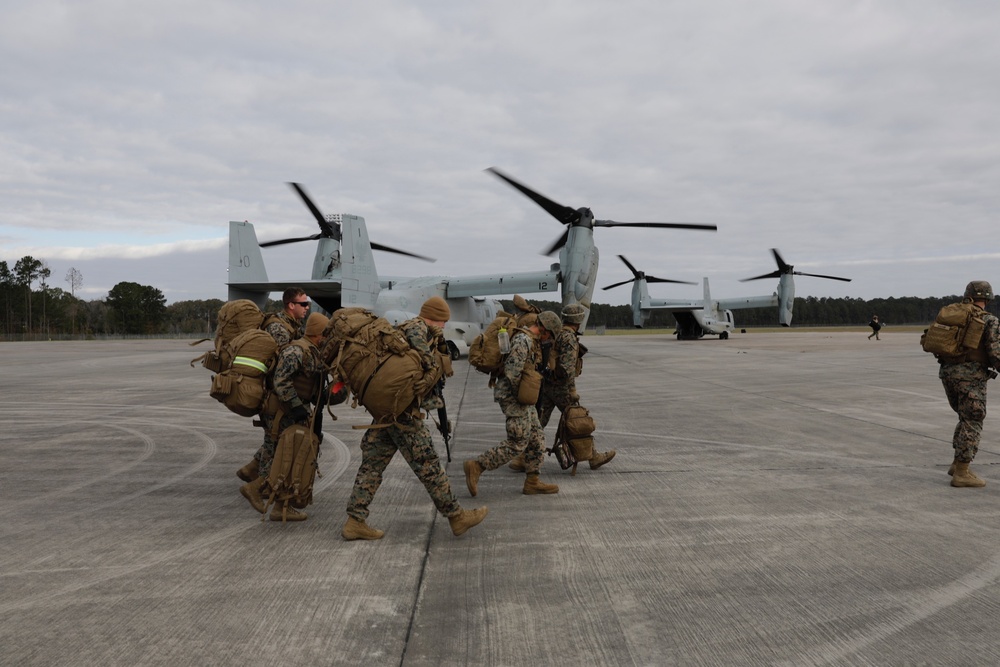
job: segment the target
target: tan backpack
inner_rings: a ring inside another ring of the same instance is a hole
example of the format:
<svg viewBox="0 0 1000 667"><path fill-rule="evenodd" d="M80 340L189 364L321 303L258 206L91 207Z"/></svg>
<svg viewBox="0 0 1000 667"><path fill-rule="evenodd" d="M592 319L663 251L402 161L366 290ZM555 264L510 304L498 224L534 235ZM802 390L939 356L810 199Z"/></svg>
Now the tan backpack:
<svg viewBox="0 0 1000 667"><path fill-rule="evenodd" d="M556 455L560 465L563 469L573 468L571 475L576 475L576 466L578 462L591 460L593 453L594 440L592 435L596 428L595 422L585 407L578 405L572 405L565 408L562 412L557 430L555 443L552 448L547 451Z"/></svg>
<svg viewBox="0 0 1000 667"><path fill-rule="evenodd" d="M253 301L246 299L228 301L220 308L217 318L217 326L214 339L214 349L192 360L191 365L200 361L204 367L214 372L220 371L231 366L232 358L227 356L226 345L240 334L246 331L261 328L266 316ZM192 347L210 339L201 339L192 343Z"/></svg>
<svg viewBox="0 0 1000 667"><path fill-rule="evenodd" d="M487 327L483 333L478 335L470 346L468 355L469 363L477 370L483 373L490 374L496 373L501 370L506 355L501 352L499 338L500 330L505 330L511 339L519 323L515 316L500 310L497 316Z"/></svg>
<svg viewBox="0 0 1000 667"><path fill-rule="evenodd" d="M986 325L980 309L972 303L963 302L946 305L940 310L935 320L920 338L922 350L934 354L939 360L954 363L970 360L978 360L985 361L985 354L979 349Z"/></svg>
<svg viewBox="0 0 1000 667"><path fill-rule="evenodd" d="M425 374L419 352L411 348L405 336L386 320L362 308L344 308L334 312L325 331L320 355L331 369L334 382L341 380L346 383L354 397L352 408L359 403L365 407L377 423L385 424L396 423L401 414L412 411L431 390L440 378L440 369Z"/></svg>
<svg viewBox="0 0 1000 667"><path fill-rule="evenodd" d="M257 415L264 406L268 394L267 379L275 364L278 350L277 344L273 337L261 329L250 329L240 334L224 345L219 356L225 366L212 377L210 395L222 403L233 412L242 416L251 417Z"/></svg>
<svg viewBox="0 0 1000 667"><path fill-rule="evenodd" d="M269 507L281 508L283 522L289 506L300 509L312 503L314 479L318 474L319 439L313 430L312 419L309 424L295 424L282 431L279 437L269 475L262 491L262 495L270 495L265 510L265 516Z"/></svg>

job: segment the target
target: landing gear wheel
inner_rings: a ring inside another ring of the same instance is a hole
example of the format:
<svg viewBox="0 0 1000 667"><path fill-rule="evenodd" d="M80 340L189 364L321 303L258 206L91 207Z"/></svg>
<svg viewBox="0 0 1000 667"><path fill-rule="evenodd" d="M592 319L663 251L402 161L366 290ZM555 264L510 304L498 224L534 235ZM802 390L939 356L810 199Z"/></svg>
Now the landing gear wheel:
<svg viewBox="0 0 1000 667"><path fill-rule="evenodd" d="M450 353L450 357L453 361L458 360L460 356L460 352L456 345L452 341L448 341L447 344Z"/></svg>
<svg viewBox="0 0 1000 667"><path fill-rule="evenodd" d="M728 331L724 331L719 334L719 339L724 340L728 339L729 335Z"/></svg>

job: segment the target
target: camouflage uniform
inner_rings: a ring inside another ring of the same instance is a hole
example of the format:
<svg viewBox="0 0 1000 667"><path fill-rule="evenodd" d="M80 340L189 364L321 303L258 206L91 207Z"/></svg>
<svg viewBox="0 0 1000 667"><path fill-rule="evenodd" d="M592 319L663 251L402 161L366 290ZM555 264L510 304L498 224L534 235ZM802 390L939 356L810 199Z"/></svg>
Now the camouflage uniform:
<svg viewBox="0 0 1000 667"><path fill-rule="evenodd" d="M462 510L450 486L450 482L432 442L431 435L423 419L410 416L411 423L402 425L395 424L386 427L369 429L362 439L361 446L363 458L353 487L346 514L363 523L369 514L369 506L382 482L384 472L397 449L423 484L438 511L443 515L450 518L461 514ZM421 353L425 370L437 368L438 362L431 345L441 330L428 324L420 317L406 321L398 326L413 348ZM439 397L432 396L422 402L421 407L439 407L433 399L443 402Z"/></svg>
<svg viewBox="0 0 1000 667"><path fill-rule="evenodd" d="M969 361L958 363L941 362L939 374L950 405L960 418L954 432L953 441L956 462L971 463L977 453L986 412L987 382L990 377L988 367L1000 368L1000 320L995 316L981 309L979 313L986 325L981 349L985 352L988 361L988 365L978 361Z"/></svg>
<svg viewBox="0 0 1000 667"><path fill-rule="evenodd" d="M579 353L579 334L570 327L565 326L556 337L549 353L555 355L548 365L549 370L545 373L537 406L539 421L542 428L546 427L555 407L559 408L561 412L567 407L578 404L580 397L576 390L575 383Z"/></svg>
<svg viewBox="0 0 1000 667"><path fill-rule="evenodd" d="M321 378L326 374L326 368L321 360L318 348L307 339L302 338L303 343L290 344L283 348L279 354L273 377L273 392L281 402L286 413L282 418L276 434L273 430L276 415L261 414L261 420L264 431L264 443L255 455L259 465L259 475L264 478L268 476L277 445L277 436L296 421L287 413L290 408L303 405L307 402L315 402L318 392L304 401L296 390L295 383L297 377L305 376L311 378L318 389ZM302 349L305 344L307 351Z"/></svg>
<svg viewBox="0 0 1000 667"><path fill-rule="evenodd" d="M495 470L523 452L526 474L538 475L544 455L544 435L534 405L523 405L516 401L521 373L527 364L536 369L541 362L541 351L538 341L529 333L519 330L511 339L511 348L501 373L494 388L494 400L499 403L506 418L507 439L480 455L476 460L484 470Z"/></svg>
<svg viewBox="0 0 1000 667"><path fill-rule="evenodd" d="M443 333L439 328L429 325L422 318L418 317L403 322L397 327L403 334L411 347L420 353L424 371L436 371L441 367L433 348L439 340L443 340ZM425 410L430 410L444 407L444 399L434 393L429 393L419 406Z"/></svg>
<svg viewBox="0 0 1000 667"><path fill-rule="evenodd" d="M272 321L265 326L264 330L274 338L280 349L286 346L294 340L302 337L302 331L301 322L296 320L284 310L270 317Z"/></svg>

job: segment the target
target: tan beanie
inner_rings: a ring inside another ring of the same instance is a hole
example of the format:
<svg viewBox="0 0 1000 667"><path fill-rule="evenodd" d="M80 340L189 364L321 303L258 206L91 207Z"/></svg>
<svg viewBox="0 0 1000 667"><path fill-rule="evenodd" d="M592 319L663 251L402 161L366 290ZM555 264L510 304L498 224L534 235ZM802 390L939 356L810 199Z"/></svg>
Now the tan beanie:
<svg viewBox="0 0 1000 667"><path fill-rule="evenodd" d="M329 322L329 319L321 313L316 312L309 315L305 330L305 335L312 336L322 334Z"/></svg>
<svg viewBox="0 0 1000 667"><path fill-rule="evenodd" d="M439 296L432 296L424 302L419 312L419 316L431 321L438 321L447 322L450 318L450 309L446 301Z"/></svg>

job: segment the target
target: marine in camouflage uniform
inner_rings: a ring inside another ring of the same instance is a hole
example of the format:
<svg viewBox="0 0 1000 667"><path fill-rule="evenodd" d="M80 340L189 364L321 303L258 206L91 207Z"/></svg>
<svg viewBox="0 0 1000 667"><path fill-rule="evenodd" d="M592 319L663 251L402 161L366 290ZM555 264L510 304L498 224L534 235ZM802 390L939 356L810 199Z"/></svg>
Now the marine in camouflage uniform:
<svg viewBox="0 0 1000 667"><path fill-rule="evenodd" d="M342 530L342 536L348 540L364 539L372 540L381 538L385 532L367 526L369 507L383 480L383 473L398 450L424 486L438 511L447 518L456 537L482 521L488 512L486 507L473 510L463 510L452 491L449 480L434 446L430 432L420 411L401 416L402 423L368 429L361 440L362 461L357 474L347 508L348 519ZM419 316L397 326L412 347L420 353L424 370L434 375L441 374L441 385L444 380L444 370L435 348L444 343L441 328L450 316L450 309L441 297L432 297L423 305ZM429 393L420 403L422 409L435 409L444 405L443 398Z"/></svg>
<svg viewBox="0 0 1000 667"><path fill-rule="evenodd" d="M310 405L318 401L327 369L321 358L318 346L328 319L320 313L310 315L306 330L306 335L283 348L279 353L273 374L272 383L273 393L280 403L280 421L275 429L278 414L261 413L261 424L264 430L264 442L255 456L259 464L259 476L241 487L240 492L256 511L263 513L265 507L261 489L270 472L280 433L296 423L308 423L312 413ZM307 515L293 511L291 515L286 515L284 520L303 520Z"/></svg>
<svg viewBox="0 0 1000 667"><path fill-rule="evenodd" d="M952 475L951 485L957 487L985 487L985 482L968 469L977 453L986 412L987 381L996 375L989 368L1000 368L1000 319L983 309L993 297L992 287L985 281L972 281L966 288L964 302L973 302L977 307L979 316L985 321L985 329L978 349L967 354L966 359L955 362L939 359L940 365L939 375L951 407L958 414L959 420L953 435L954 460L948 472Z"/></svg>
<svg viewBox="0 0 1000 667"><path fill-rule="evenodd" d="M309 311L309 299L302 288L292 287L283 291L283 310L279 312L268 316L263 323L263 330L269 334L276 341L279 351L289 344L303 335L302 323ZM259 477L261 460L265 455L264 447L260 447L251 460L237 471L237 477L246 482L250 482Z"/></svg>
<svg viewBox="0 0 1000 667"><path fill-rule="evenodd" d="M478 478L485 470L493 470L507 463L517 456L522 455L527 476L523 490L526 495L558 493L558 485L544 484L538 479L545 448L543 431L534 405L522 405L517 398L523 370L527 368L538 369L541 364L541 343L557 334L562 327L558 316L548 310L537 315L537 320L525 330L519 329L511 340L511 348L494 388L494 399L500 406L505 417L507 438L475 459L465 460L464 465L467 485L471 495L476 497L478 490Z"/></svg>
<svg viewBox="0 0 1000 667"><path fill-rule="evenodd" d="M543 377L543 382L537 407L540 425L544 429L547 425L556 406L562 413L568 406L579 405L580 397L576 389L575 381L580 363L579 327L586 315L585 309L580 304L569 304L562 311L563 327L554 339L549 352L550 356ZM589 460L590 469L596 469L613 459L617 451L613 450L602 453L594 449ZM512 468L517 470L519 466L512 464Z"/></svg>

